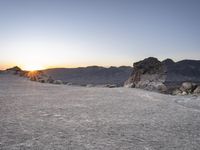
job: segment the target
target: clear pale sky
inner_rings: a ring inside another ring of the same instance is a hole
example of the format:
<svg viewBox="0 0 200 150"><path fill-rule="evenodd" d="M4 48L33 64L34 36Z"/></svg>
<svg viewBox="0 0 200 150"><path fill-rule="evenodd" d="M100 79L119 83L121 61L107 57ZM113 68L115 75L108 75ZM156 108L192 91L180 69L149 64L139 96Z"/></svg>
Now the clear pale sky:
<svg viewBox="0 0 200 150"><path fill-rule="evenodd" d="M133 62L151 56L157 57L162 60L166 58L171 58L177 61L183 59L200 59L200 0L0 0L0 68L3 69L14 65L18 65L25 69L37 69L51 67L71 67L95 65L108 66L132 65Z"/></svg>

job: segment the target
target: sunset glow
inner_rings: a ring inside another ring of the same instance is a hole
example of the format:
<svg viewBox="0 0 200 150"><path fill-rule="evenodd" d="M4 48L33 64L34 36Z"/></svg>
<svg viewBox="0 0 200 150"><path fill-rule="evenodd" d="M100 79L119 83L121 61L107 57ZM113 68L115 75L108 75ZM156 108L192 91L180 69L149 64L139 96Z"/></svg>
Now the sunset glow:
<svg viewBox="0 0 200 150"><path fill-rule="evenodd" d="M32 71L45 69L45 68L39 65L29 64L31 65L28 65L22 66L23 69L28 71Z"/></svg>
<svg viewBox="0 0 200 150"><path fill-rule="evenodd" d="M123 65L132 66L132 62L141 60L148 56L153 56L163 60L167 58L171 58L176 61L184 59L199 59L200 55L199 51L200 43L199 29L200 25L199 12L200 14L199 2L193 3L189 2L180 4L178 1L165 1L149 2L148 0L140 1L135 1L131 0L125 1L121 0L77 1L70 1L62 0L54 1L36 0L32 1L22 0L18 1L10 0L4 0L0 2L0 12L1 16L0 25L0 69L5 69L13 66L19 66L24 69L30 70L34 70L46 68L50 66L57 67L80 67L93 65L104 66L118 66Z"/></svg>

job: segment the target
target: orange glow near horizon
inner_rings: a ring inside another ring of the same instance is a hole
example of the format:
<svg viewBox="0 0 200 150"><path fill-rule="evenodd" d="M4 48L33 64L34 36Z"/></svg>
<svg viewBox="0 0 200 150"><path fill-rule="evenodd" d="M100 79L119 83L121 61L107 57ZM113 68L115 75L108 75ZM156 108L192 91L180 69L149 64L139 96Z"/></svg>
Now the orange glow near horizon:
<svg viewBox="0 0 200 150"><path fill-rule="evenodd" d="M28 65L22 66L23 71L24 70L31 71L42 70L46 68L39 65L37 65L31 64L33 65Z"/></svg>
<svg viewBox="0 0 200 150"><path fill-rule="evenodd" d="M114 66L118 67L121 65L109 65L111 64L106 65L99 63L98 64L92 63L83 63L79 65L78 63L70 64L59 64L51 65L50 62L47 66L47 64L43 64L38 62L33 63L29 62L26 62L25 65L21 63L3 64L5 65L0 66L0 70L5 70L9 68L11 68L15 66L17 66L21 68L22 70L31 71L35 71L48 69L55 68L75 68L80 67L97 66L107 67Z"/></svg>

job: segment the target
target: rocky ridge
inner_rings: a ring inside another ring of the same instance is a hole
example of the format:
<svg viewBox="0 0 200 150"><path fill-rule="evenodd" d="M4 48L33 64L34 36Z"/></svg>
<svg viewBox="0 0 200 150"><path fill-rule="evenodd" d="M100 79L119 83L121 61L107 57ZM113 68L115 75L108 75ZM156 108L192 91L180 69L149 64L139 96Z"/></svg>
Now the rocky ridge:
<svg viewBox="0 0 200 150"><path fill-rule="evenodd" d="M43 83L58 84L74 85L79 86L93 87L95 86L99 87L114 88L118 87L118 85L116 84L110 84L112 83L97 85L99 84L76 84L62 80L56 79L52 77L52 76L48 74L46 70L34 71L25 71L20 68L16 66L8 69L2 72L7 73L22 76L20 77L25 77L32 81ZM74 75L76 75L75 73Z"/></svg>
<svg viewBox="0 0 200 150"><path fill-rule="evenodd" d="M42 83L46 83L59 84L63 84L63 82L59 80L55 80L50 76L46 74L42 71L25 71L20 68L17 66L13 67L6 70L2 72L7 73L22 76L20 77L25 77L32 81L34 81Z"/></svg>

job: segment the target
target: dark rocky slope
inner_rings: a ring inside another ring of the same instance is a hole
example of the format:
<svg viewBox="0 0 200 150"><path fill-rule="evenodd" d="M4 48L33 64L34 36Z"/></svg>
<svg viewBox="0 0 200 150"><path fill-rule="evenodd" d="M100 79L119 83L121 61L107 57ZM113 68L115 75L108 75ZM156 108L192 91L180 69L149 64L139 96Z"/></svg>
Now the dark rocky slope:
<svg viewBox="0 0 200 150"><path fill-rule="evenodd" d="M90 67L70 68L59 68L43 70L44 73L50 76L54 79L59 80L61 80L65 82L69 82L73 84L83 85L90 84L98 85L101 84L115 84L121 87L130 75L132 71L132 67L123 66L119 67L113 67L107 68L96 66L90 66Z"/></svg>
<svg viewBox="0 0 200 150"><path fill-rule="evenodd" d="M183 60L181 61L172 63L168 63L166 64L165 62L163 63L166 67L166 71L167 75L166 82L168 84L180 84L185 81L195 82L199 83L200 81L200 61L196 60Z"/></svg>

